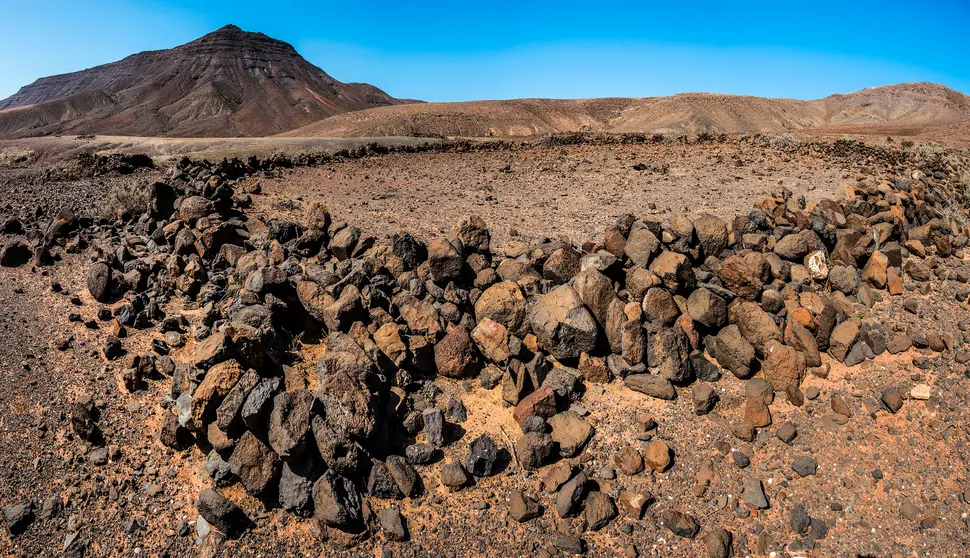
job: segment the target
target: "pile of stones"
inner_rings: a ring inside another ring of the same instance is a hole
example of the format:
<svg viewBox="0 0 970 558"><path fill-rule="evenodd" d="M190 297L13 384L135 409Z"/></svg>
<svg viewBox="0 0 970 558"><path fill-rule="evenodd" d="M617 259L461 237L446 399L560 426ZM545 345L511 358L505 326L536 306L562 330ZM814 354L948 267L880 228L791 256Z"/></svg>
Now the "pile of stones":
<svg viewBox="0 0 970 558"><path fill-rule="evenodd" d="M944 351L964 343L949 333L895 331L879 321L860 320L856 308L903 292L902 278L924 283L933 278L937 259L962 255L969 230L944 216L963 196L938 172L874 173L846 186L844 198L811 205L784 188L729 223L713 215L676 215L668 222L624 214L600 238L577 246L559 240L514 241L501 250L493 249L489 230L479 217L466 217L445 236L425 243L404 232L383 243L314 204L301 222L272 219L265 223L246 215L258 188L236 188L235 180L264 170L259 160L218 165L184 159L169 180L152 185L146 211L119 221L72 222L60 242L95 254L86 279L91 296L103 305L99 317L110 325L103 347L106 359L120 362L126 387L135 392L164 376L171 384L160 441L177 451L202 450L215 488L201 493L197 510L206 521L227 534L241 534L248 526L247 513L215 490L236 483L268 504L317 521L326 537L351 542L378 530L393 541L407 539L406 521L393 505L375 513L372 499L404 499L422 491L421 468L440 459L465 411L460 401L436 408L436 378L477 379L485 389L499 388L522 432L508 448L483 435L472 443L466 456L441 467L440 484L459 491L477 477L493 476L511 459L526 470L539 470L560 516L583 515L590 530L607 525L619 512L612 496L593 489L586 475L561 459L580 454L593 435L593 428L571 406L583 396L584 384L620 380L627 388L664 401L689 393L697 414L709 413L719 404L714 384L726 373L746 381L744 417L732 426L734 435L748 441L771 422L770 405L778 393L797 406L803 405L802 381L809 372L825 376L822 353L849 366L915 345ZM658 439L645 449L624 448L614 457L618 469L632 473L670 468L672 450ZM519 491L512 493L509 513L520 522L539 516L544 506ZM700 532L696 518L671 510L661 520L675 535L692 538ZM128 352L127 330L154 330L150 353ZM649 499L631 492L617 498L622 509L640 515ZM707 534L712 555L730 547L730 533L719 531ZM886 392L881 402L889 412L900 411L901 394ZM760 484L746 489L757 506Z"/></svg>

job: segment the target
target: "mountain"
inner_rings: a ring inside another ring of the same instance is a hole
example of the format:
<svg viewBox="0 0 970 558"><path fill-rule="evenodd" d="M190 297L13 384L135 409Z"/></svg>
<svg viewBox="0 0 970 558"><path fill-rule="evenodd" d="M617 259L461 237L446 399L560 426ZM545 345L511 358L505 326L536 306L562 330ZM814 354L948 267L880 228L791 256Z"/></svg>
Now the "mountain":
<svg viewBox="0 0 970 558"><path fill-rule="evenodd" d="M170 49L138 53L116 62L77 72L39 79L0 103L0 137L19 137L53 134L93 134L206 137L265 136L297 128L339 113L402 103L372 85L339 82L300 56L291 45L259 33L246 32L231 24L184 45Z"/></svg>
<svg viewBox="0 0 970 558"><path fill-rule="evenodd" d="M687 93L664 97L591 99L585 100L524 99L504 101L478 101L459 103L429 103L384 107L337 115L283 134L287 136L325 136L348 137L383 136L419 136L514 137L583 131L628 132L679 134L714 133L782 133L798 131L913 135L970 123L970 97L941 85L929 83L909 83L872 88L810 101L701 93Z"/></svg>

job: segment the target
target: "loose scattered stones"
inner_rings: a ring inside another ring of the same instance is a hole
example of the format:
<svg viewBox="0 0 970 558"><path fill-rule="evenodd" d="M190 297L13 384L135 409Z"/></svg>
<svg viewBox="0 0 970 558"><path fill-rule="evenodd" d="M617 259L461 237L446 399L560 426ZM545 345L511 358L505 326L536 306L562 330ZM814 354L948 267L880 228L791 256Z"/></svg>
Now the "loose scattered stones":
<svg viewBox="0 0 970 558"><path fill-rule="evenodd" d="M897 414L905 402L901 389L874 382L859 400L813 386L802 393L803 382L823 385L831 359L854 367L885 351L896 354L917 346L921 368L932 369L930 352L955 351L961 340L901 328L865 312L942 272L933 259L954 248L917 230L936 218L936 193L920 190L918 196L889 195L875 186L859 189L851 199L807 205L784 190L729 225L716 217L677 215L669 225L651 219L621 218L602 240L576 247L560 240L522 241L507 252L491 251L489 232L480 218L469 218L426 246L403 232L387 244L333 219L319 206L307 224L274 220L257 227L227 184L221 191L180 180L142 216L116 226L154 243L122 242L120 233L99 229L110 249L100 249L86 276L88 293L108 311L100 326L110 319L133 331L158 329L150 352L121 334L100 337L103 357L125 367L124 383L133 391L146 388L163 368L171 383L161 435L168 449L188 451L193 438L209 452L205 468L217 488L239 482L252 496L276 497L285 510L345 533L377 532L392 542L409 538L408 527L395 502L421 494L421 486L473 490L507 466L539 477L548 493L535 498L518 491L509 492L509 516L520 523L540 516L545 496L562 517L580 516L589 530L608 528L620 508L639 519L652 499L623 485L637 474L660 479L680 477L664 426L634 433L607 463L586 461L586 447L597 448L596 407L583 402L586 388L608 397L613 377L657 406L690 393L693 412L740 439L757 443L723 451L744 474L760 474L761 429L771 425L776 392L784 406L820 405L831 394L832 422L852 425L874 417L877 398L884 409ZM476 407L460 402L462 392L495 389L523 432L498 449L498 430L467 443L460 426L480 425ZM197 504L204 520L225 533L249 524L244 511L209 489ZM694 538L701 530L695 517L665 508L660 521L676 536ZM740 498L748 508L765 509L771 506L760 478L746 478ZM774 430L784 452L813 442L813 429L799 435L792 421ZM715 527L704 536L710 556L730 554L732 534ZM792 531L802 536L821 528L800 503L790 513ZM94 413L79 411L70 418L77 438L94 443ZM719 384L722 367L744 382L743 402ZM813 457L799 454L790 465L798 479L818 472ZM908 393L913 400L930 399L930 385L919 383ZM944 390L943 376L922 370L919 379ZM300 345L315 342L314 360L303 366ZM563 535L560 549L583 548L581 539ZM910 317L926 311L926 305L898 304ZM84 452L106 468L107 449ZM900 246L924 235L923 251ZM777 416L808 425L787 409ZM187 317L167 304L177 297ZM17 516L3 508L8 529Z"/></svg>

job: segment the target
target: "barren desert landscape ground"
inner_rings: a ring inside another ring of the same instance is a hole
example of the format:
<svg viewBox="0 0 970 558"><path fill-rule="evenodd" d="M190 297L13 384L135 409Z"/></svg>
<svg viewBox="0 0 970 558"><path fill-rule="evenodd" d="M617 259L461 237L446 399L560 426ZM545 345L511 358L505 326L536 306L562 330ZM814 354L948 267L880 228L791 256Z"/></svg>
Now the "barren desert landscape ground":
<svg viewBox="0 0 970 558"><path fill-rule="evenodd" d="M3 389L4 553L15 555L280 555L632 555L655 556L735 555L900 556L961 555L968 542L966 455L968 266L963 257L964 228L945 195L964 196L960 149L759 137L661 143L567 136L513 144L442 142L418 152L345 152L291 168L287 157L259 159L256 168L196 163L160 152L154 170L119 157L91 160L50 142L42 157L5 145L3 228ZM572 334L546 333L537 313L564 290L579 294L586 316L562 315ZM216 428L244 363L259 370L236 427ZM313 412L348 423L301 419L296 394L351 390ZM846 245L842 222L889 235L884 242ZM441 283L456 249L443 238L461 238L463 270ZM242 237L211 251L212 233L229 227ZM883 251L904 255L902 268L875 269ZM610 331L643 323L642 345ZM169 210L159 181L187 191ZM833 245L818 233L811 219L832 219ZM221 217L191 211L230 199ZM173 225L145 227L158 206ZM333 493L316 487L345 477L353 484ZM305 244L321 232L326 243L308 257ZM105 257L115 262L100 287L97 271ZM826 277L807 258L820 245ZM375 289L396 270L384 304ZM202 261L208 279L189 278L192 264ZM231 256L233 242L265 246ZM776 232L765 234L754 215L766 215ZM882 221L898 204L906 221ZM249 412L267 421L254 437ZM638 235L658 243L641 256ZM663 269L671 255L692 267ZM916 208L938 216L921 226ZM344 450L338 432L357 431ZM269 407L250 402L265 388ZM275 456L303 445L299 458ZM778 363L771 350L798 356ZM351 394L374 389L366 402ZM221 403L196 407L202 396Z"/></svg>
<svg viewBox="0 0 970 558"><path fill-rule="evenodd" d="M180 46L143 52L84 70L37 79L0 105L0 556L397 556L930 557L970 555L970 257L970 99L938 83L901 83L805 100L697 93L661 97L499 100L430 104L391 96L371 84L339 82L280 40L229 25Z"/></svg>

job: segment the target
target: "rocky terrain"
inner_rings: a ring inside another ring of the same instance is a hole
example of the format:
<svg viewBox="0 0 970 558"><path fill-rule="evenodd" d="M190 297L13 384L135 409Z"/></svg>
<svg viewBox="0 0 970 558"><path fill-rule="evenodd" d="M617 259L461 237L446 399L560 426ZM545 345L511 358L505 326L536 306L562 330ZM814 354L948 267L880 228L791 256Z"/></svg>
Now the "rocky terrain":
<svg viewBox="0 0 970 558"><path fill-rule="evenodd" d="M678 142L645 137L565 136L524 143L494 142L360 147L328 154L163 162L136 155L86 155L67 167L9 162L0 174L5 195L0 211L0 327L7 340L0 352L2 534L0 551L9 555L301 555L774 556L960 556L970 544L967 463L970 264L966 264L968 184L965 152L762 137L706 137ZM398 222L364 205L369 192L394 191L392 179L406 181L397 196ZM561 173L540 190L564 189L560 205L595 208L561 212L527 185ZM467 199L463 216L429 185L454 179L450 197ZM343 191L358 188L357 205ZM584 197L583 188L611 198ZM714 183L725 195L709 198Z"/></svg>
<svg viewBox="0 0 970 558"><path fill-rule="evenodd" d="M137 53L120 61L73 73L41 78L0 103L0 137L14 138L58 134L104 134L138 136L212 137L265 136L293 129L342 112L401 103L372 85L339 82L301 57L291 45L259 33L245 32L231 24L184 45L166 50Z"/></svg>

